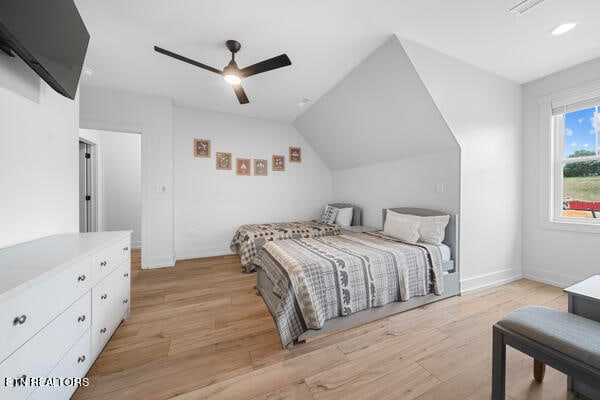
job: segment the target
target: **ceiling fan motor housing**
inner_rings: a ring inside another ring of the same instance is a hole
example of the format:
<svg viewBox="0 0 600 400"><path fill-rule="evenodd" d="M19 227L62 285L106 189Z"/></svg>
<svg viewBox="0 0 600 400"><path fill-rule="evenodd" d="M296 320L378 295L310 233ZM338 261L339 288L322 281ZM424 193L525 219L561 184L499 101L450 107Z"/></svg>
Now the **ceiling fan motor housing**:
<svg viewBox="0 0 600 400"><path fill-rule="evenodd" d="M239 69L237 64L233 58L228 64L228 65L224 67L223 72L224 75L231 74L235 74L239 72Z"/></svg>

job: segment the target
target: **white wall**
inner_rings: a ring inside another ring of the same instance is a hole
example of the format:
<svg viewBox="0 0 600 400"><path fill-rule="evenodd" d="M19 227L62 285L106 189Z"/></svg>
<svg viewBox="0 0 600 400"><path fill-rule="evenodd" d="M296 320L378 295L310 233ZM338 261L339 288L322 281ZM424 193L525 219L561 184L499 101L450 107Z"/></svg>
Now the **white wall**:
<svg viewBox="0 0 600 400"><path fill-rule="evenodd" d="M521 264L522 246L521 224L522 214L522 154L521 113L522 91L520 85L401 37L400 41L453 133L461 148L461 271L462 290L466 291L519 278L522 274Z"/></svg>
<svg viewBox="0 0 600 400"><path fill-rule="evenodd" d="M201 257L230 253L229 244L236 229L242 224L311 219L319 217L325 204L332 199L332 175L328 168L291 124L174 106L173 119L175 187L175 246L178 259ZM268 176L237 176L235 172L235 158L267 159L269 164ZM211 139L212 143L212 158L194 158L193 153L193 138ZM234 162L232 171L216 170L215 153L218 151L233 153ZM285 155L286 161L285 172L275 172L270 169L273 154ZM302 163L289 163L288 152L290 146L301 146L302 152Z"/></svg>
<svg viewBox="0 0 600 400"><path fill-rule="evenodd" d="M20 59L0 56L0 188L0 248L54 234L78 231L78 102L61 96L38 78Z"/></svg>
<svg viewBox="0 0 600 400"><path fill-rule="evenodd" d="M334 201L347 202L361 206L363 210L363 225L380 228L382 221L382 209L397 207L415 207L428 208L447 211L458 215L460 206L459 193L460 169L460 156L458 150L437 154L420 156L362 167L338 171L333 173ZM440 193L435 190L438 183L443 183L445 192Z"/></svg>
<svg viewBox="0 0 600 400"><path fill-rule="evenodd" d="M141 233L142 206L141 187L141 135L129 133L91 130L82 129L80 133L81 137L95 144L98 182L97 200L98 222L98 231L132 230L132 248L140 248L142 240Z"/></svg>
<svg viewBox="0 0 600 400"><path fill-rule="evenodd" d="M81 90L81 128L141 133L142 137L142 235L143 239L142 264L143 268L150 268L175 265L173 218L173 146L172 123L172 103L170 99L161 97L130 93L108 89L83 86Z"/></svg>
<svg viewBox="0 0 600 400"><path fill-rule="evenodd" d="M598 257L600 250L600 234L555 230L542 228L540 213L541 186L540 181L542 174L542 152L544 148L540 146L540 130L538 106L538 99L547 95L600 79L600 58L524 85L523 105L524 149L523 159L524 189L523 214L523 263L524 275L529 278L564 287L581 280L591 275L600 273Z"/></svg>

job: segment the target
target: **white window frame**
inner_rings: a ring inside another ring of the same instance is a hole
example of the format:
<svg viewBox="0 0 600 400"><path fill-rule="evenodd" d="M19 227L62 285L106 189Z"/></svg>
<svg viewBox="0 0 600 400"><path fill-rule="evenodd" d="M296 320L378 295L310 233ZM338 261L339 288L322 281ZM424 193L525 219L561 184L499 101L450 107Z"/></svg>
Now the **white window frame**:
<svg viewBox="0 0 600 400"><path fill-rule="evenodd" d="M563 172L564 154L564 118L557 118L562 126L556 126L553 116L552 109L564 105L573 104L595 98L600 96L600 80L556 93L538 99L540 123L540 148L542 152L541 156L540 181L540 221L542 228L581 232L600 233L600 219L562 217ZM598 156L576 158L567 162L591 161L600 160Z"/></svg>

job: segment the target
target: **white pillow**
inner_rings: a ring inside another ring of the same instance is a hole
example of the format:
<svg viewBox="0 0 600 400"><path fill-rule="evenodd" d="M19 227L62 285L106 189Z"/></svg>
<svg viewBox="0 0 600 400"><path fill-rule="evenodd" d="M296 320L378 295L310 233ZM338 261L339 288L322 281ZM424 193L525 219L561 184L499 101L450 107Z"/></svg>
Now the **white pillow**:
<svg viewBox="0 0 600 400"><path fill-rule="evenodd" d="M418 230L421 224L419 221L416 221L405 219L400 216L392 215L388 214L384 226L384 234L408 243L416 243L419 239L419 234Z"/></svg>
<svg viewBox="0 0 600 400"><path fill-rule="evenodd" d="M338 208L338 212L336 218L335 223L345 227L348 226L352 225L353 211L353 207L348 207L350 208Z"/></svg>
<svg viewBox="0 0 600 400"><path fill-rule="evenodd" d="M436 216L418 216L398 213L388 210L387 213L387 217L394 216L398 216L406 220L420 222L419 231L420 241L422 242L436 245L440 245L443 241L445 237L445 229L449 221L450 215Z"/></svg>

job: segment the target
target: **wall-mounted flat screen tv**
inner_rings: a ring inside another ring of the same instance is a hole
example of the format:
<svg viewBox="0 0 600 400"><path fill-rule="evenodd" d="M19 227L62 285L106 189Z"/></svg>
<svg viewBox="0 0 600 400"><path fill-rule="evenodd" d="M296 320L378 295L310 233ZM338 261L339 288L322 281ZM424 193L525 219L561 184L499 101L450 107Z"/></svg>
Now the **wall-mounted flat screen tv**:
<svg viewBox="0 0 600 400"><path fill-rule="evenodd" d="M15 53L21 58L46 82L59 93L71 99L75 97L90 37L86 28L73 0L0 0L0 48L4 53L0 53L0 57Z"/></svg>

